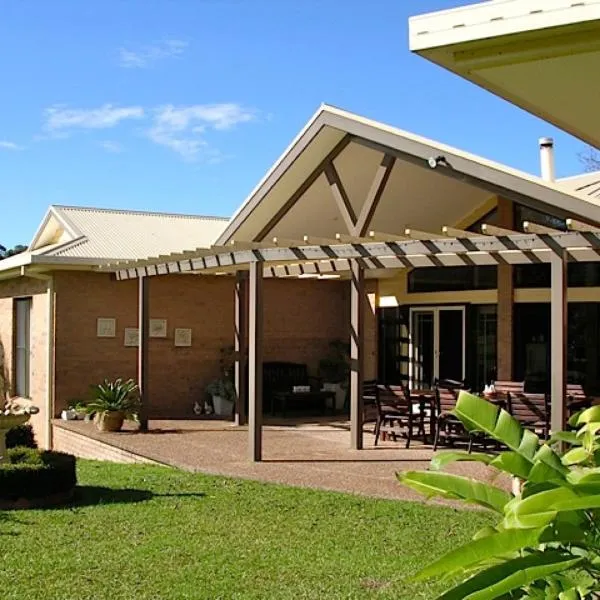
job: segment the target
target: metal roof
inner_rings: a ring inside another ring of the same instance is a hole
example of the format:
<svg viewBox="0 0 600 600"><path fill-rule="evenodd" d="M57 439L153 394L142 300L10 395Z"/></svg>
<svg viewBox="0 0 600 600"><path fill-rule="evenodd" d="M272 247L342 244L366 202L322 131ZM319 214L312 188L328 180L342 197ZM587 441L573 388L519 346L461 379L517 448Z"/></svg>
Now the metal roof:
<svg viewBox="0 0 600 600"><path fill-rule="evenodd" d="M79 261L83 259L107 260L111 259L122 260L141 258L156 254L177 252L200 247L210 247L229 221L225 218L148 212L55 205L50 207L49 211L31 246L33 253L39 256L61 258L67 263L72 259ZM54 228L53 235L59 238L59 243L38 245L41 239L52 239L48 235L44 236L48 227Z"/></svg>
<svg viewBox="0 0 600 600"><path fill-rule="evenodd" d="M594 171L575 176L562 179L558 181L567 189L575 191L579 194L587 195L591 198L600 200L600 171Z"/></svg>

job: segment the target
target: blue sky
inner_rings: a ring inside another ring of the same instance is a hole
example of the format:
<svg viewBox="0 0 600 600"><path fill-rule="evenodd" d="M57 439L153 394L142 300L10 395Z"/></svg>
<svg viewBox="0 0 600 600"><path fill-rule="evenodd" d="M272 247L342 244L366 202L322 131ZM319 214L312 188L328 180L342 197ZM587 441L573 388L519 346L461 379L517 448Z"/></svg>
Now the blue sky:
<svg viewBox="0 0 600 600"><path fill-rule="evenodd" d="M556 137L558 176L582 171L577 155L584 145L503 101L408 52L407 19L411 15L469 3L463 0L345 0L340 12L341 0L177 0L118 0L54 1L23 0L4 4L0 10L0 52L3 57L0 123L0 242L6 245L29 242L48 205L55 203L230 216L323 101L532 172L538 172L537 138L546 134Z"/></svg>

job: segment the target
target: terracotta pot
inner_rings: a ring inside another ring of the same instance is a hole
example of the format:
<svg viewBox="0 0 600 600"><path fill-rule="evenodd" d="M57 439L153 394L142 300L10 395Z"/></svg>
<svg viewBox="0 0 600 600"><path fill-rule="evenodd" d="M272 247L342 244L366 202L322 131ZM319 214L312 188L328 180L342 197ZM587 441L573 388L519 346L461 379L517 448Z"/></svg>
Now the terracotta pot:
<svg viewBox="0 0 600 600"><path fill-rule="evenodd" d="M121 430L124 420L124 414L120 411L107 411L102 413L98 413L95 421L99 430L105 432L115 432Z"/></svg>

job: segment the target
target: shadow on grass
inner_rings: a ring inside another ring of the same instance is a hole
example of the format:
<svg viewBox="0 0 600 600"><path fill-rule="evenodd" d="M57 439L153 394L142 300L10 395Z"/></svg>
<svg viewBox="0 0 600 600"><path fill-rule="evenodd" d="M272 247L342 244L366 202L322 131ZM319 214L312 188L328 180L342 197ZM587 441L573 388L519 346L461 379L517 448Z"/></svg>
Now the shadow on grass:
<svg viewBox="0 0 600 600"><path fill-rule="evenodd" d="M154 498L200 498L205 496L204 492L174 493L156 494L148 490L135 489L131 488L110 488L99 486L77 486L72 504L72 507L77 507L101 505L114 504L130 504L148 501Z"/></svg>

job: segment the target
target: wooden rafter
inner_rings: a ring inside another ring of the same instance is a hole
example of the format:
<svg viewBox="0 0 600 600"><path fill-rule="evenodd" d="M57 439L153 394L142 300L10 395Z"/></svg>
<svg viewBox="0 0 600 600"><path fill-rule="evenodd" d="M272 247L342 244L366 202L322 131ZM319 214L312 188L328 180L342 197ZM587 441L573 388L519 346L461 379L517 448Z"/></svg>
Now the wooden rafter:
<svg viewBox="0 0 600 600"><path fill-rule="evenodd" d="M505 236L518 235L520 232L504 228L489 224L481 224L481 230L483 234L491 236Z"/></svg>
<svg viewBox="0 0 600 600"><path fill-rule="evenodd" d="M575 219L569 218L566 221L567 228L572 231L589 232L600 232L600 228L596 226L590 225L584 222Z"/></svg>
<svg viewBox="0 0 600 600"><path fill-rule="evenodd" d="M522 225L523 229L526 233L545 234L556 234L561 232L559 230L528 221L524 221Z"/></svg>
<svg viewBox="0 0 600 600"><path fill-rule="evenodd" d="M332 159L325 167L324 171L333 197L340 213L347 227L348 233L355 233L357 218L348 196L342 183Z"/></svg>
<svg viewBox="0 0 600 600"><path fill-rule="evenodd" d="M443 226L442 231L443 235L450 237L459 238L480 237L481 234L477 234L477 233L456 228L448 226Z"/></svg>
<svg viewBox="0 0 600 600"><path fill-rule="evenodd" d="M383 194L395 163L395 158L386 153L383 157L372 182L364 204L357 219L353 233L358 236L363 236L367 231Z"/></svg>

